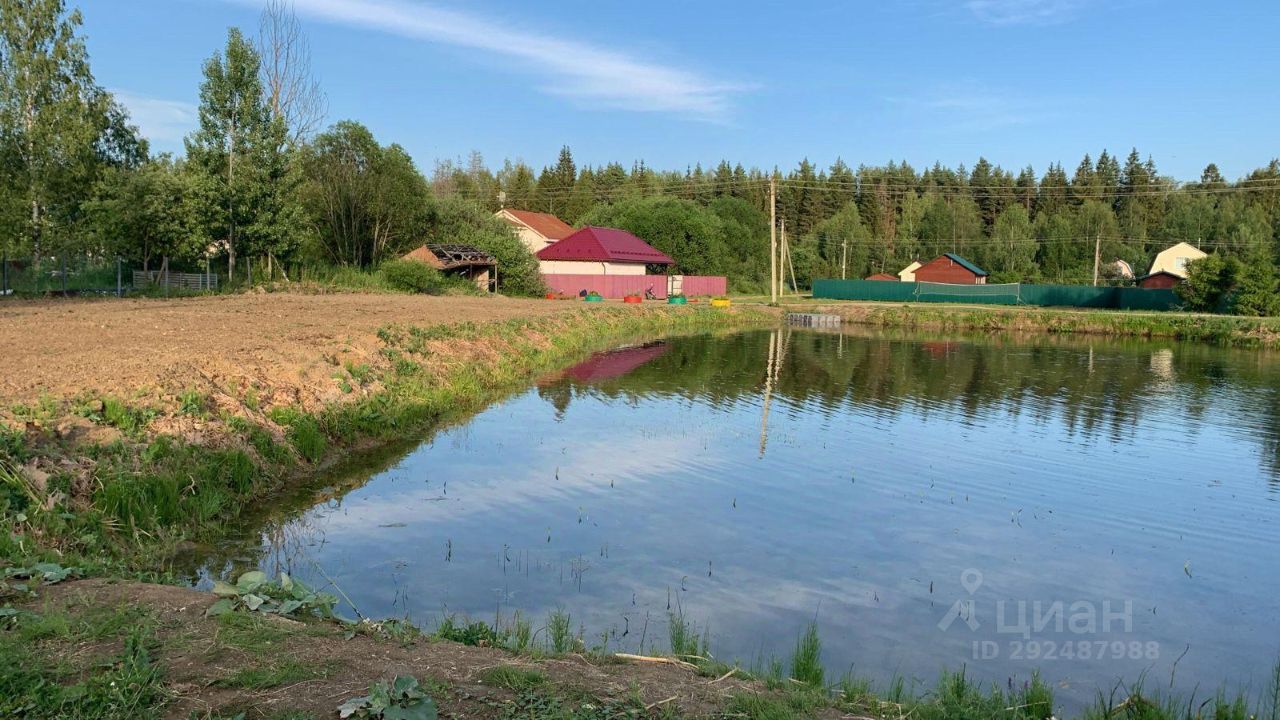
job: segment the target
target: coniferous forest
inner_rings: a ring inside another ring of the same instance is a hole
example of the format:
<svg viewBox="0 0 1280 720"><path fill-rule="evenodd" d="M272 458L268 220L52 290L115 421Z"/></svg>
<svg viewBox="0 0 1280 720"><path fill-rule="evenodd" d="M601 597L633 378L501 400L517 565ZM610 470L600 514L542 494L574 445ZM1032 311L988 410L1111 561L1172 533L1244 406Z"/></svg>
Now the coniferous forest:
<svg viewBox="0 0 1280 720"><path fill-rule="evenodd" d="M505 292L534 294L540 287L535 261L492 214L502 206L554 213L572 224L612 225L630 230L676 258L683 273L728 275L734 290L763 289L768 270L770 181L776 181L778 218L785 227L799 285L820 277L862 277L874 272L896 272L913 260L955 251L989 270L992 282L1090 283L1097 247L1104 263L1124 259L1142 276L1156 251L1183 240L1214 254L1220 281L1248 289L1262 300L1251 313L1276 313L1280 251L1280 160L1264 158L1245 176L1228 180L1208 158L1200 178L1162 176L1155 159L1138 151L1099 149L1075 162L1047 159L1047 165L1006 169L979 156L969 165L852 164L841 158L824 167L805 159L788 168L762 168L733 162L658 171L639 161L579 166L566 146L554 165L539 169L517 160L491 168L478 152L464 159L434 161L428 173L391 138L377 138L357 120L326 119L324 93L306 63L305 37L287 2L270 1L255 34L231 28L224 47L211 49L199 91L199 125L187 138L181 156L152 153L123 106L93 78L79 13L60 0L0 0L0 216L0 248L8 257L41 258L65 254L124 258L139 267L212 263L235 280L249 264L273 277L301 264L372 267L425 242L467 242L497 255Z"/></svg>

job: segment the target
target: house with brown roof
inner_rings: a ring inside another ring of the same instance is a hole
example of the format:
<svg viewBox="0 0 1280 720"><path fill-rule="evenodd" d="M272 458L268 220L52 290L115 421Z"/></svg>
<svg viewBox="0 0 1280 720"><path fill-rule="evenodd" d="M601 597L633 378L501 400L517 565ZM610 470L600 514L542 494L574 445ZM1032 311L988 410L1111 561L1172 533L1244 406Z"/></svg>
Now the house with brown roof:
<svg viewBox="0 0 1280 720"><path fill-rule="evenodd" d="M494 215L513 226L522 242L535 254L552 244L574 233L574 229L555 215L522 210L504 208Z"/></svg>

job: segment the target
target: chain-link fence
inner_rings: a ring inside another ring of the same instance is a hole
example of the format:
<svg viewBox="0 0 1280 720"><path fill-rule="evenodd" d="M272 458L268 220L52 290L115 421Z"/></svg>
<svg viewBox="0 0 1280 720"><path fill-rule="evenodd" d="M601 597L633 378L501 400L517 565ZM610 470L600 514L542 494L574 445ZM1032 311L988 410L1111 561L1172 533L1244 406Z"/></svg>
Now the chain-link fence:
<svg viewBox="0 0 1280 720"><path fill-rule="evenodd" d="M208 266L191 268L152 263L145 269L142 264L117 257L82 255L54 255L13 257L3 254L0 258L0 299L29 297L121 297L135 293L157 294L216 291L219 287L219 275L211 271Z"/></svg>

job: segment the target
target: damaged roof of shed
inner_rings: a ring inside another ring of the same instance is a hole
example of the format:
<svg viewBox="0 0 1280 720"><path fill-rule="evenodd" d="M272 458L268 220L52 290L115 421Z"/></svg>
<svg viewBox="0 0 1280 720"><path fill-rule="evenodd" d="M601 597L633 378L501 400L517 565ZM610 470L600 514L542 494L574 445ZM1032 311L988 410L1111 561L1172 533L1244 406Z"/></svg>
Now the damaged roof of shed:
<svg viewBox="0 0 1280 720"><path fill-rule="evenodd" d="M448 270L460 267L487 266L497 266L497 261L492 255L473 246L461 244L429 244L418 247L401 258L421 261L440 270Z"/></svg>

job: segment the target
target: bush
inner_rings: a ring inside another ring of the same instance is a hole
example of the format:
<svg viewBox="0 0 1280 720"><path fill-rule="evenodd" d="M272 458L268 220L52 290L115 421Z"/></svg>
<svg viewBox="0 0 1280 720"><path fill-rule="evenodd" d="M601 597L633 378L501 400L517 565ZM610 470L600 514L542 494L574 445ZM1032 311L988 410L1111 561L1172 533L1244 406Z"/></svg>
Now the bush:
<svg viewBox="0 0 1280 720"><path fill-rule="evenodd" d="M408 292L432 294L442 294L448 285L441 273L424 263L410 260L394 260L383 263L378 270L388 284L396 289Z"/></svg>

